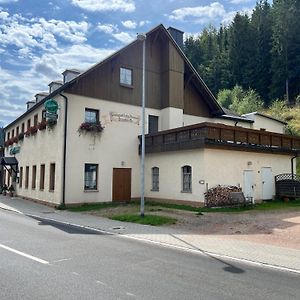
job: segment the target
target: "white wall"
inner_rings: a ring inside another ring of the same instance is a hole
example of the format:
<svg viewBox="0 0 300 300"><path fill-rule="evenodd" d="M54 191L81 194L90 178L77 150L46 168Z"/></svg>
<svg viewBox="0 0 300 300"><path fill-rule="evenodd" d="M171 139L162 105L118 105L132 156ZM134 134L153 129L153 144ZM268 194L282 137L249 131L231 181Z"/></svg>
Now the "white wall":
<svg viewBox="0 0 300 300"><path fill-rule="evenodd" d="M211 149L199 149L197 150L179 151L148 154L146 156L145 172L146 176L146 189L145 193L146 197L161 199L166 199L201 202L204 202L204 194L207 188L213 187L217 185L230 185L241 186L243 189L244 181L243 174L245 170L253 170L254 174L254 198L259 201L262 197L262 189L261 168L266 167L272 167L273 196L275 193L274 176L283 173L290 173L290 162L291 156L285 155L246 152L242 151L219 150ZM182 184L181 167L185 165L192 165L192 193L181 193ZM159 191L151 191L152 184L151 171L151 167L159 167Z"/></svg>
<svg viewBox="0 0 300 300"><path fill-rule="evenodd" d="M204 171L203 150L190 150L186 151L180 151L146 154L145 171L145 196L152 198L178 200L192 201L199 202L203 202L203 194L205 191L205 185L199 183L204 177ZM182 192L182 181L181 166L188 165L192 166L192 193ZM151 191L152 187L152 182L151 171L152 167L159 167L159 191Z"/></svg>
<svg viewBox="0 0 300 300"><path fill-rule="evenodd" d="M204 149L205 173L205 180L209 188L219 184L230 185L240 185L242 188L244 184L243 175L244 170L254 170L254 196L256 200L262 199L262 183L260 171L262 167L271 167L273 176L272 180L273 182L273 195L275 195L275 191L274 176L283 173L291 173L291 156L287 155L260 153L256 153L240 151L221 150L211 149Z"/></svg>
<svg viewBox="0 0 300 300"><path fill-rule="evenodd" d="M255 115L255 119L254 117L255 122L253 124L251 128L260 130L262 128L266 129L268 131L274 132L282 134L285 133L284 128L285 127L284 124L274 120L259 115Z"/></svg>
<svg viewBox="0 0 300 300"><path fill-rule="evenodd" d="M24 140L12 146L20 146L20 152L15 155L19 163L19 169L23 166L23 183L21 189L17 183L16 190L17 195L47 202L58 204L61 202L62 196L62 164L63 142L64 118L64 102L62 98L58 97L56 99L59 105L58 118L57 123L52 130L46 129L42 131L38 131L34 136L24 137ZM17 123L9 128L7 128L10 132L18 126L21 133L21 124L25 122L25 132L27 129L27 120L31 118L31 126L33 126L33 118L38 112L38 122L41 122L43 106L42 105L27 115ZM49 192L49 179L50 163L55 163L56 172L55 187L54 191ZM40 176L40 165L45 163L45 187L43 191L39 190ZM36 165L37 169L36 174L36 188L32 189L32 165ZM26 166L29 166L29 185L27 190L25 187L25 174ZM9 151L11 147L6 148L5 156L10 156Z"/></svg>
<svg viewBox="0 0 300 300"><path fill-rule="evenodd" d="M132 178L131 197L139 197L140 193L140 157L138 153L139 142L138 137L141 133L141 122L136 119L141 117L141 107L85 97L68 94L69 101L68 128L66 175L66 203L97 202L104 202L112 200L112 178L113 168L132 168ZM89 134L79 136L78 129L81 123L84 122L85 112L85 108L97 109L100 110L100 121L105 128L99 137L94 138ZM89 163L98 164L99 175L98 178L99 191L84 191L84 167L85 163ZM118 121L118 118L111 119L110 113L120 114L130 114L134 117L132 122L124 121ZM148 114L160 116L160 111L146 108L146 132L148 132Z"/></svg>
<svg viewBox="0 0 300 300"><path fill-rule="evenodd" d="M184 122L184 126L186 126L196 124L203 122L218 123L226 125L234 126L236 123L236 121L227 119L219 118L208 118L189 115L184 114L183 117ZM238 122L237 126L240 126L246 128L250 128L251 126L251 124L246 122Z"/></svg>
<svg viewBox="0 0 300 300"><path fill-rule="evenodd" d="M183 110L178 108L168 107L161 110L161 130L164 130L176 128L184 126L183 114Z"/></svg>

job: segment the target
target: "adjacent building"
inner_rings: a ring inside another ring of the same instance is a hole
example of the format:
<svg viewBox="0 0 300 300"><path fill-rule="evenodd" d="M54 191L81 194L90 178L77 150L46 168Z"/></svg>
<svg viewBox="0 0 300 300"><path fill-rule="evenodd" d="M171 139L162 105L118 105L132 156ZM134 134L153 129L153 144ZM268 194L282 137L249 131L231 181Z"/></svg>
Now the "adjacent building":
<svg viewBox="0 0 300 300"><path fill-rule="evenodd" d="M136 40L86 71L68 70L63 71L63 81L54 81L49 84L49 92L35 94L35 101L27 102L27 111L5 128L5 158L14 157L17 164L17 171L6 175L5 181L8 185L13 182L19 196L57 205L129 200L140 197L140 160L139 149L141 129L142 59L142 41ZM291 171L291 160L300 150L300 139L283 134L284 122L256 114L252 116L239 116L221 107L182 51L183 32L172 28L166 29L162 24L146 33L146 160L145 164L146 180L145 194L147 198L171 201L182 201L203 206L206 189L218 184L240 185L246 195L257 200L273 198L274 193L274 175ZM3 163L10 167L8 159L2 159Z"/></svg>

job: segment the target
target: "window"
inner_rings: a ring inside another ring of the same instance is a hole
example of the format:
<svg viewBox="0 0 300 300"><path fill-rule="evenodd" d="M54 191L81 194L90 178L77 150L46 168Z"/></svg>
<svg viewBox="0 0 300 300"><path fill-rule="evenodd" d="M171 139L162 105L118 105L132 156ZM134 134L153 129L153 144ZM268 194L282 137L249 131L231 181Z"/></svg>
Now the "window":
<svg viewBox="0 0 300 300"><path fill-rule="evenodd" d="M16 135L18 138L19 134L19 126L17 126L16 129Z"/></svg>
<svg viewBox="0 0 300 300"><path fill-rule="evenodd" d="M25 129L25 125L26 124L22 123L21 128L21 132L24 133Z"/></svg>
<svg viewBox="0 0 300 300"><path fill-rule="evenodd" d="M159 191L159 168L157 167L153 167L152 170L152 191Z"/></svg>
<svg viewBox="0 0 300 300"><path fill-rule="evenodd" d="M34 126L37 126L38 122L38 114L34 115Z"/></svg>
<svg viewBox="0 0 300 300"><path fill-rule="evenodd" d="M99 122L99 110L91 109L86 108L85 111L85 122L90 123L95 123Z"/></svg>
<svg viewBox="0 0 300 300"><path fill-rule="evenodd" d="M97 190L98 171L98 165L96 164L85 164L85 168L84 183L84 189L87 190Z"/></svg>
<svg viewBox="0 0 300 300"><path fill-rule="evenodd" d="M182 167L182 192L191 192L192 190L192 170L191 166L187 166L187 165Z"/></svg>
<svg viewBox="0 0 300 300"><path fill-rule="evenodd" d="M7 140L11 139L10 138L10 132L7 132Z"/></svg>
<svg viewBox="0 0 300 300"><path fill-rule="evenodd" d="M54 191L55 189L55 163L51 163L50 166L50 172L49 185L49 189L50 191Z"/></svg>
<svg viewBox="0 0 300 300"><path fill-rule="evenodd" d="M121 66L120 71L120 84L122 84L126 85L131 86L133 85L132 76L132 69L122 68Z"/></svg>
<svg viewBox="0 0 300 300"><path fill-rule="evenodd" d="M42 121L46 121L46 110L42 110Z"/></svg>
<svg viewBox="0 0 300 300"><path fill-rule="evenodd" d="M12 139L14 136L15 130L13 128L12 133Z"/></svg>
<svg viewBox="0 0 300 300"><path fill-rule="evenodd" d="M39 185L40 190L44 190L45 174L45 166L43 163L40 167L40 187Z"/></svg>
<svg viewBox="0 0 300 300"><path fill-rule="evenodd" d="M22 188L23 178L23 167L20 167L20 171L19 182L19 187Z"/></svg>
<svg viewBox="0 0 300 300"><path fill-rule="evenodd" d="M36 187L36 166L33 166L32 169L32 189L35 189Z"/></svg>
<svg viewBox="0 0 300 300"><path fill-rule="evenodd" d="M27 131L31 126L31 119L28 119L27 122Z"/></svg>
<svg viewBox="0 0 300 300"><path fill-rule="evenodd" d="M25 188L28 189L29 179L29 166L26 166L25 177Z"/></svg>
<svg viewBox="0 0 300 300"><path fill-rule="evenodd" d="M158 116L149 115L148 118L148 133L154 133L158 132Z"/></svg>

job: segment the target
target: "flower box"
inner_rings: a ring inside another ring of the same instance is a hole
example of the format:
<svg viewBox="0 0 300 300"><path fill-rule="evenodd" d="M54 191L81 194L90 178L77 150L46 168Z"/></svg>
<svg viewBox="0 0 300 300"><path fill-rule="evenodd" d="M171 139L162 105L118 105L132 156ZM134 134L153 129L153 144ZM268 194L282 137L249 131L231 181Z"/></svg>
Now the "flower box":
<svg viewBox="0 0 300 300"><path fill-rule="evenodd" d="M19 141L24 139L24 134L22 131L18 136Z"/></svg>
<svg viewBox="0 0 300 300"><path fill-rule="evenodd" d="M101 122L89 123L90 122L85 122L81 124L78 130L79 133L91 133L96 135L100 135L104 128L101 124Z"/></svg>
<svg viewBox="0 0 300 300"><path fill-rule="evenodd" d="M19 140L18 137L13 137L12 139L13 143L18 143Z"/></svg>
<svg viewBox="0 0 300 300"><path fill-rule="evenodd" d="M37 126L31 126L28 130L30 133L30 135L35 135L36 134L38 130Z"/></svg>
<svg viewBox="0 0 300 300"><path fill-rule="evenodd" d="M7 141L9 146L13 145L13 139L12 138Z"/></svg>
<svg viewBox="0 0 300 300"><path fill-rule="evenodd" d="M40 131L45 130L47 126L47 124L46 120L44 120L37 125L37 126Z"/></svg>

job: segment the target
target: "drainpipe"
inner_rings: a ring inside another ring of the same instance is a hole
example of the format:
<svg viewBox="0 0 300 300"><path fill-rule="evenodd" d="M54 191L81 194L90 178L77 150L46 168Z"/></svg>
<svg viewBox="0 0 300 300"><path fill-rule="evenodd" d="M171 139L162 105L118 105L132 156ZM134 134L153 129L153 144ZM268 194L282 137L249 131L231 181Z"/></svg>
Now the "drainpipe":
<svg viewBox="0 0 300 300"><path fill-rule="evenodd" d="M67 137L67 123L68 105L68 98L64 95L61 93L59 95L65 99L65 111L64 120L65 124L64 129L64 136L63 155L63 176L62 195L62 201L60 205L63 208L65 205L65 191L66 173L66 155Z"/></svg>
<svg viewBox="0 0 300 300"><path fill-rule="evenodd" d="M292 179L294 179L294 164L293 160L297 158L298 157L298 153L297 155L291 158L291 167Z"/></svg>

